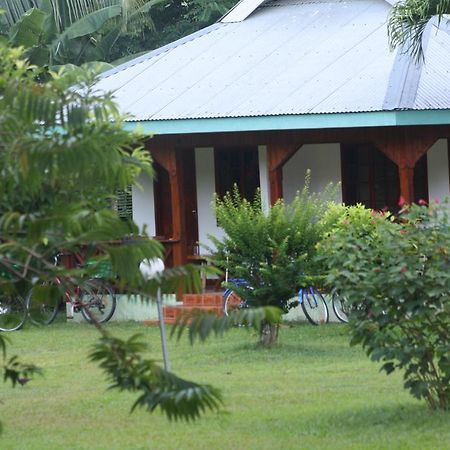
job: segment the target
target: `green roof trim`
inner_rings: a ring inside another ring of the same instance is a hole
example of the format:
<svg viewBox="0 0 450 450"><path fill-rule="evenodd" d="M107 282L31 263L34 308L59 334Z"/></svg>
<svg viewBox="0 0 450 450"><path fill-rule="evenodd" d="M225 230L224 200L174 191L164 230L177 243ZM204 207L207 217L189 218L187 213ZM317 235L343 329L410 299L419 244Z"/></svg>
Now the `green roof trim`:
<svg viewBox="0 0 450 450"><path fill-rule="evenodd" d="M423 110L419 111L392 111L348 113L267 116L247 117L225 118L156 120L129 122L124 123L125 129L132 130L138 127L146 134L185 134L223 132L253 131L276 130L341 128L422 125L435 125L450 124L450 110Z"/></svg>

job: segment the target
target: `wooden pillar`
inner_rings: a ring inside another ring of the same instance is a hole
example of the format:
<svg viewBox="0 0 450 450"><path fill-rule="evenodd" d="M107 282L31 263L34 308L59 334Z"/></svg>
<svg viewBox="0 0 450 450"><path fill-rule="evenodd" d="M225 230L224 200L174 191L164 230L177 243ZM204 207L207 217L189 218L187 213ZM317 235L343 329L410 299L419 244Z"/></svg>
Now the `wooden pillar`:
<svg viewBox="0 0 450 450"><path fill-rule="evenodd" d="M410 167L405 165L398 167L399 173L400 190L400 194L403 199L405 203L409 204L414 202L414 167Z"/></svg>
<svg viewBox="0 0 450 450"><path fill-rule="evenodd" d="M172 216L172 236L168 237L173 241L173 262L174 266L180 265L186 263L187 256L186 253L186 238L184 230L185 226L184 221L185 216L183 207L184 203L184 194L182 188L182 168L180 165L177 150L174 148L159 149L151 149L152 158L168 172L170 185L171 197L170 205L166 205L171 208Z"/></svg>
<svg viewBox="0 0 450 450"><path fill-rule="evenodd" d="M301 144L293 146L294 145L280 144L269 144L267 147L267 157L269 177L270 201L272 205L276 203L276 201L283 197L283 190L282 183L283 179L282 174L283 165L296 153L297 149L301 147Z"/></svg>
<svg viewBox="0 0 450 450"><path fill-rule="evenodd" d="M423 132L419 135L418 133L408 133L403 130L393 130L393 132L385 135L382 139L377 140L375 144L382 152L398 166L400 187L400 195L406 204L414 202L414 168L417 162L431 147L436 142L437 137L431 133L427 133Z"/></svg>

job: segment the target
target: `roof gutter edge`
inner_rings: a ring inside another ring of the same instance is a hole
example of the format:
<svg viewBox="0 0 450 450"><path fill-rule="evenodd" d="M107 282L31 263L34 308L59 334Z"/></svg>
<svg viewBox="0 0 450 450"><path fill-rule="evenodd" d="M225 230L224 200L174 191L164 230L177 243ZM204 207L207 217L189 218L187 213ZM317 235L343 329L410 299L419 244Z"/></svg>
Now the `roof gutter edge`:
<svg viewBox="0 0 450 450"><path fill-rule="evenodd" d="M267 131L301 129L355 128L368 127L430 125L437 125L450 124L450 108L445 110L397 111L384 111L357 113L340 113L292 115L224 118L178 119L168 120L129 121L124 123L124 129L129 130L139 130L146 134L157 134L161 135L230 132Z"/></svg>

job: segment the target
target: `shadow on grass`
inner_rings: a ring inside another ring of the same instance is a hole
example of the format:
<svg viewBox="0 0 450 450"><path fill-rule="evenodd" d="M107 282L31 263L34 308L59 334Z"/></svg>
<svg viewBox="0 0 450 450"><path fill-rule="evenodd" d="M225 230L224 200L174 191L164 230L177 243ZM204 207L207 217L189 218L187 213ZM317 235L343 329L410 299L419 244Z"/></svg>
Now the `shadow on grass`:
<svg viewBox="0 0 450 450"><path fill-rule="evenodd" d="M364 434L367 430L367 427L375 428L379 428L386 431L390 429L394 431L402 428L407 429L426 427L427 422L434 425L440 422L447 423L450 419L450 412L436 411L430 410L423 401L418 403L378 406L368 406L337 412L322 413L321 420L325 420L333 430L340 430L344 433L353 433L359 431Z"/></svg>

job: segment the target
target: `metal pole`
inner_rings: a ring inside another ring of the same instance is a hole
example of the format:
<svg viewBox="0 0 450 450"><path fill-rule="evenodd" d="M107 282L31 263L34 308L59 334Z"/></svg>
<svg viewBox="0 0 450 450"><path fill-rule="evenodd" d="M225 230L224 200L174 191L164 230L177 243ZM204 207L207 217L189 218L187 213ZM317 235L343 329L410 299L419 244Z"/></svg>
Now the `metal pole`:
<svg viewBox="0 0 450 450"><path fill-rule="evenodd" d="M171 367L169 359L167 342L167 338L165 326L164 315L162 304L161 288L158 288L156 300L157 302L158 313L160 333L162 346L163 357L164 363L164 367L167 372L171 371Z"/></svg>

